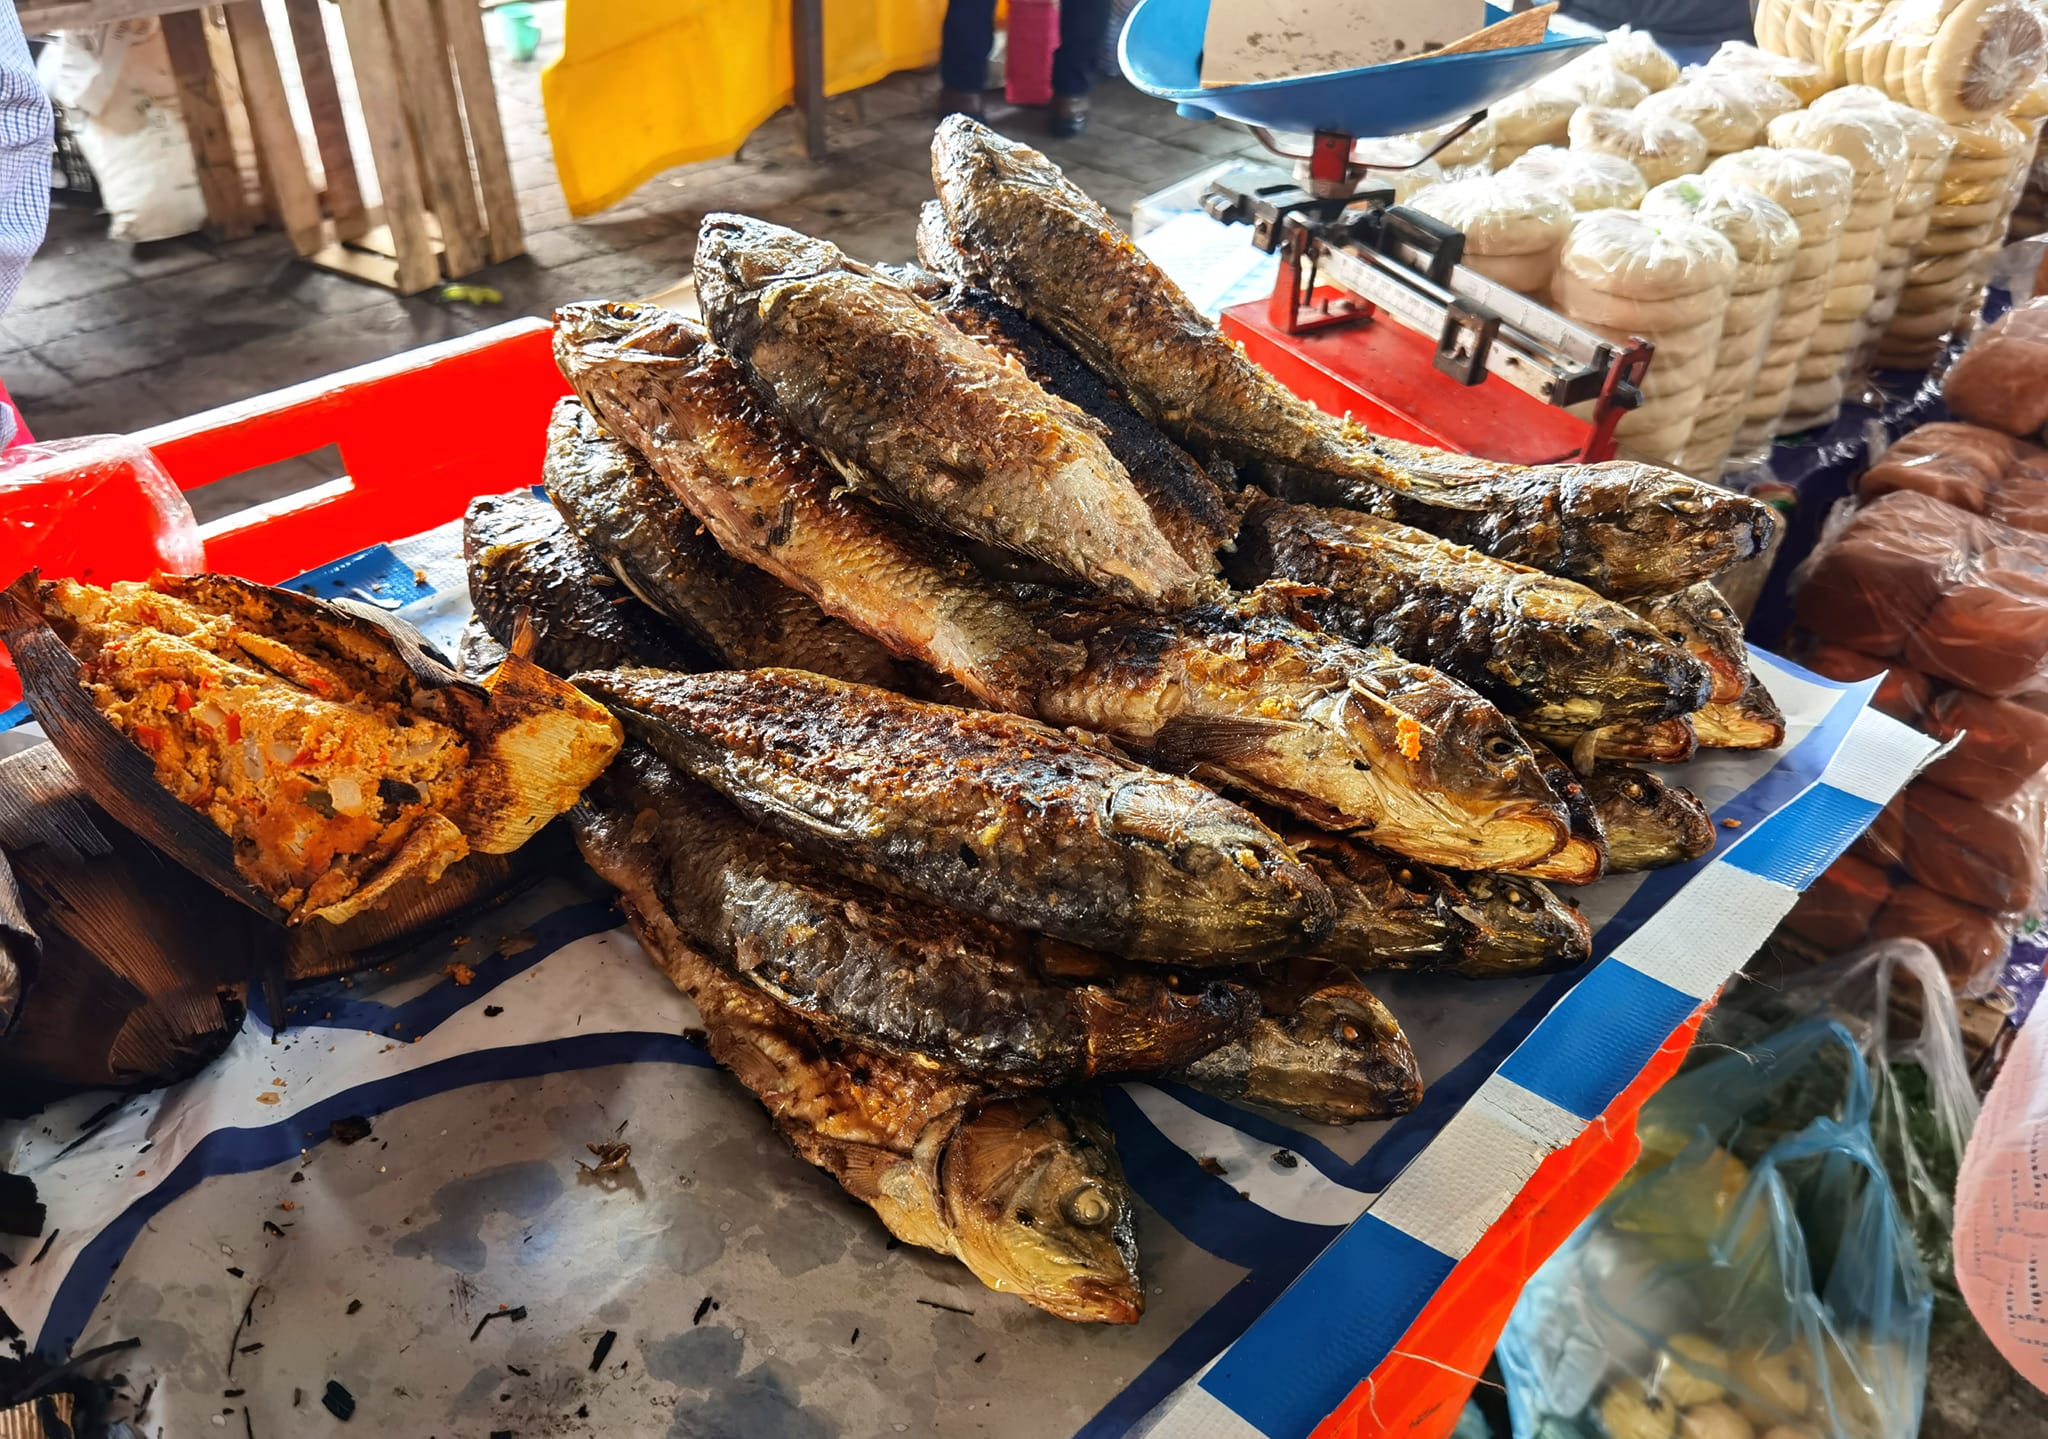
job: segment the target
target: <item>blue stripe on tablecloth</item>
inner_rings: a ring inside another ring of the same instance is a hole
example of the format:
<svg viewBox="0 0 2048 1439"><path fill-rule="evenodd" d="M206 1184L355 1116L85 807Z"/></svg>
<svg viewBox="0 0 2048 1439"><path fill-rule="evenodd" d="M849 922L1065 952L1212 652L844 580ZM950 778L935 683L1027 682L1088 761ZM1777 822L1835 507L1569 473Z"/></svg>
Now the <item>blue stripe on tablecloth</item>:
<svg viewBox="0 0 2048 1439"><path fill-rule="evenodd" d="M1723 862L1801 892L1871 824L1883 806L1822 782L1805 791L1727 852Z"/></svg>
<svg viewBox="0 0 2048 1439"><path fill-rule="evenodd" d="M352 598L386 610L434 596L438 592L409 564L402 560L389 545L378 544L318 567L285 582L281 587L325 599Z"/></svg>
<svg viewBox="0 0 2048 1439"><path fill-rule="evenodd" d="M1671 1034L1696 1008L1695 1000L1675 988L1623 964L1608 961L1596 967L1556 1005L1524 1042L1500 1065L1499 1074L1585 1120L1599 1115L1630 1083Z"/></svg>

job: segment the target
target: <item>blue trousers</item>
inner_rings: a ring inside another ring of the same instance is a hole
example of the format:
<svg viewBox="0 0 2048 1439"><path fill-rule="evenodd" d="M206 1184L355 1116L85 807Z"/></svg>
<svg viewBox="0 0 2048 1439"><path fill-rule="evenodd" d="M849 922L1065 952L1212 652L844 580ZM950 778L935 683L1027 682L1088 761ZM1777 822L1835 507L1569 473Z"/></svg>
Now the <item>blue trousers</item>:
<svg viewBox="0 0 2048 1439"><path fill-rule="evenodd" d="M994 0L949 0L942 29L941 79L946 88L967 93L981 93L988 88L988 63L994 40ZM1055 94L1085 96L1091 88L1095 61L1106 43L1110 17L1110 0L1060 0L1060 45L1054 56L1052 82Z"/></svg>

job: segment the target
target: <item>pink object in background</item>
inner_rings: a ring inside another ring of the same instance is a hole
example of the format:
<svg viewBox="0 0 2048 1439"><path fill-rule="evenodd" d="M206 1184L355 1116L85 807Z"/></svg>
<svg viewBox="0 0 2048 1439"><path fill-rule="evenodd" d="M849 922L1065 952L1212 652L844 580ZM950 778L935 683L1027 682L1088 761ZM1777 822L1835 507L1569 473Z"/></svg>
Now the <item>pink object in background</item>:
<svg viewBox="0 0 2048 1439"><path fill-rule="evenodd" d="M1009 0L1006 25L1005 98L1014 105L1045 105L1051 103L1053 59L1059 44L1059 0Z"/></svg>
<svg viewBox="0 0 2048 1439"><path fill-rule="evenodd" d="M2048 1020L2039 1006L2022 1029L1985 1102L1964 1155L1957 1187L1954 1234L1956 1273L1961 1291L1982 1328L2015 1369L2036 1387L2048 1390L2048 1245Z"/></svg>
<svg viewBox="0 0 2048 1439"><path fill-rule="evenodd" d="M0 382L0 405L12 413L14 423L11 435L0 448L10 448L15 445L33 442L33 437L28 430L25 420L4 384Z"/></svg>

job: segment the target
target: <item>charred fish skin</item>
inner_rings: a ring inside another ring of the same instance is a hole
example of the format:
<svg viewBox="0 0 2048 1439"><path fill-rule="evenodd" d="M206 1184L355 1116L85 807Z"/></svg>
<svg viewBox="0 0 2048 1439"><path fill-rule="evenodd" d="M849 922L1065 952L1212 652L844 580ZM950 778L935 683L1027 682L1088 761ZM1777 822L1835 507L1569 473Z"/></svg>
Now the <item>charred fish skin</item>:
<svg viewBox="0 0 2048 1439"><path fill-rule="evenodd" d="M1591 956L1592 928L1582 913L1539 882L1515 876L1489 873L1466 873L1445 876L1464 895L1472 928L1463 943L1462 954L1448 971L1473 979L1523 977L1575 967Z"/></svg>
<svg viewBox="0 0 2048 1439"><path fill-rule="evenodd" d="M1162 531L1191 568L1207 576L1218 573L1217 550L1230 548L1239 532L1241 502L1224 491L1195 460L1128 405L1092 369L1021 312L986 291L962 285L928 301L962 331L994 350L1012 357L1047 392L1067 401L1097 423L1110 454L1124 467Z"/></svg>
<svg viewBox="0 0 2048 1439"><path fill-rule="evenodd" d="M1414 1051L1391 1011L1356 977L1343 967L1296 961L1259 980L1260 1016L1244 1039L1223 1047L1171 1074L1171 1078L1221 1098L1260 1105L1321 1123L1341 1125L1408 1114L1421 1100L1423 1085Z"/></svg>
<svg viewBox="0 0 2048 1439"><path fill-rule="evenodd" d="M1574 885L1590 884L1603 876L1607 867L1607 837L1598 810L1579 775L1554 752L1540 742L1530 741L1531 747L1551 787L1570 817L1572 837L1565 847L1540 864L1513 872L1524 877Z"/></svg>
<svg viewBox="0 0 2048 1439"><path fill-rule="evenodd" d="M1529 734L1568 756L1573 768L1584 776L1598 760L1648 763L1677 764L1692 759L1699 745L1691 716L1680 716L1658 721L1623 721L1602 728L1582 729L1533 723L1528 726Z"/></svg>
<svg viewBox="0 0 2048 1439"><path fill-rule="evenodd" d="M1168 768L1190 768L1326 829L1368 832L1373 842L1415 858L1470 868L1530 864L1549 856L1569 839L1569 824L1524 741L1493 705L1439 671L1308 628L1293 608L1294 589L1268 586L1253 594L1160 617L1129 611L1045 611L1058 636L1085 645L1087 660L1078 670L1040 687L1037 700L1041 719L1104 734L1151 754Z"/></svg>
<svg viewBox="0 0 2048 1439"><path fill-rule="evenodd" d="M1671 593L1647 596L1631 601L1629 605L1672 643L1687 649L1708 668L1712 688L1706 702L1722 705L1740 698L1750 682L1746 642L1741 618L1713 584L1704 582Z"/></svg>
<svg viewBox="0 0 2048 1439"><path fill-rule="evenodd" d="M1768 690L1751 676L1742 694L1732 702L1709 704L1690 717L1699 745L1706 748L1754 750L1775 749L1783 743L1787 731L1783 711Z"/></svg>
<svg viewBox="0 0 2048 1439"><path fill-rule="evenodd" d="M915 250L920 266L932 275L949 283L972 284L973 267L953 241L942 201L934 199L921 204L915 236Z"/></svg>
<svg viewBox="0 0 2048 1439"><path fill-rule="evenodd" d="M1610 837L1610 871L1620 873L1663 867L1697 859L1712 848L1715 836L1712 818L1703 803L1689 791L1668 783L1655 773L1624 764L1600 762L1585 779Z"/></svg>
<svg viewBox="0 0 2048 1439"><path fill-rule="evenodd" d="M761 1101L796 1153L833 1176L855 1198L870 1206L898 1239L958 1257L984 1284L1076 1322L1133 1323L1142 1312L1130 1197L1108 1135L1089 1113L1047 1096L1006 1097L981 1081L839 1042L721 967L686 938L661 906L652 849L635 837L640 815L585 802L572 817L579 846L592 868L621 891L622 908L654 963L697 1004L712 1055ZM987 1162L1004 1155L1017 1167L1003 1174Z"/></svg>
<svg viewBox="0 0 2048 1439"><path fill-rule="evenodd" d="M1330 896L1274 833L1246 812L1191 781L1155 772L1021 718L921 702L796 671L721 672L697 677L619 670L584 675L585 687L665 760L722 793L749 815L854 876L905 887L952 907L1134 959L1190 965L1243 963L1306 952L1326 935L1332 921Z"/></svg>
<svg viewBox="0 0 2048 1439"><path fill-rule="evenodd" d="M710 330L799 434L818 446L856 488L884 497L930 525L1041 560L1080 581L1152 607L1184 602L1200 592L1203 579L1172 549L1126 474L1085 418L920 303L902 286L848 259L832 245L757 220L714 213L701 226L694 268Z"/></svg>
<svg viewBox="0 0 2048 1439"><path fill-rule="evenodd" d="M993 707L1027 714L1041 678L1079 661L1078 652L1039 633L1023 610L935 536L918 533L843 490L836 472L762 405L734 361L710 343L705 331L673 312L641 305L595 304L567 306L556 314L555 354L562 373L604 427L637 450L700 520L727 554L753 564L899 655L919 659Z"/></svg>
<svg viewBox="0 0 2048 1439"><path fill-rule="evenodd" d="M703 656L659 616L641 604L567 528L553 508L527 490L473 499L464 517L463 543L472 603L493 640L510 647L521 616L530 623L535 640L533 659L542 667L564 676L579 669L636 666L684 670L702 668Z"/></svg>
<svg viewBox="0 0 2048 1439"><path fill-rule="evenodd" d="M635 450L606 433L579 400L564 398L550 417L543 470L548 496L576 536L646 605L663 615L727 667L790 666L887 687L899 687L903 677L891 654L879 643L823 613L813 601L726 554Z"/></svg>
<svg viewBox="0 0 2048 1439"><path fill-rule="evenodd" d="M633 836L656 850L657 893L676 925L733 971L838 1038L997 1081L1038 1086L1073 1084L1103 1074L1149 1072L1190 1059L1241 1036L1258 1008L1249 989L1219 978L1182 983L1178 975L1117 965L1104 956L858 884L827 871L752 825L730 804L635 744L606 773L591 800L602 811L635 815Z"/></svg>
<svg viewBox="0 0 2048 1439"><path fill-rule="evenodd" d="M1707 701L1706 667L1631 611L1571 581L1502 561L1400 524L1359 513L1319 509L1266 498L1250 503L1232 575L1242 584L1283 579L1329 591L1304 603L1329 629L1360 644L1381 645L1459 678L1515 716L1541 714L1592 726L1626 718L1658 719L1694 711Z"/></svg>
<svg viewBox="0 0 2048 1439"><path fill-rule="evenodd" d="M1761 549L1772 523L1767 506L1647 465L1510 467L1378 439L1297 399L1240 350L1044 155L958 114L941 123L932 142L934 180L964 276L1021 309L1126 392L1130 402L1205 462L1224 458L1287 500L1361 508L1505 558L1580 580L1607 594L1670 590L1703 579Z"/></svg>

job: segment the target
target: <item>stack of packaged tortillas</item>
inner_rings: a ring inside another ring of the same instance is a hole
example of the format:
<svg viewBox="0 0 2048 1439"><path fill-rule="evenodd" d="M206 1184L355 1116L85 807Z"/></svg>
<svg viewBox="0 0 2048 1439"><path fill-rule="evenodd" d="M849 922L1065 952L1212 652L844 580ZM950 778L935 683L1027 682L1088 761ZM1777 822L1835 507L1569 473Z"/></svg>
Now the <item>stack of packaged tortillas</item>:
<svg viewBox="0 0 2048 1439"><path fill-rule="evenodd" d="M1468 166L1491 167L1496 142L1497 124L1490 112L1470 128L1438 149L1437 145L1456 125L1448 125L1413 133L1405 138L1416 142L1424 152L1434 152L1430 157L1441 170L1448 171Z"/></svg>
<svg viewBox="0 0 2048 1439"><path fill-rule="evenodd" d="M1953 123L1974 122L2002 114L2041 74L2048 57L2048 30L2031 0L1907 0L1875 7L1852 0L1764 0L1764 10L1796 10L1805 3L1840 14L1847 34L1840 44L1843 81L1874 86L1893 98ZM1808 31L1787 23L1782 52L1813 60L1798 47ZM1765 22L1760 11L1757 34L1765 48L1779 48L1765 38Z"/></svg>
<svg viewBox="0 0 2048 1439"><path fill-rule="evenodd" d="M1737 436L1737 450L1744 453L1764 448L1778 431L1800 361L1821 321L1837 256L1840 233L1850 208L1854 172L1846 160L1815 151L1761 147L1716 159L1705 172L1708 180L1749 188L1776 202L1790 214L1801 235Z"/></svg>
<svg viewBox="0 0 2048 1439"><path fill-rule="evenodd" d="M1675 59L1659 45L1650 33L1624 26L1609 33L1605 45L1606 55L1616 67L1642 83L1652 93L1662 91L1680 80L1680 68Z"/></svg>
<svg viewBox="0 0 2048 1439"><path fill-rule="evenodd" d="M1784 206L1754 190L1728 181L1689 176L1661 184L1647 194L1640 209L1644 216L1686 218L1719 234L1732 247L1736 262L1713 363L1690 436L1675 457L1676 467L1705 480L1721 474L1743 419L1801 240L1800 229ZM1668 359L1661 347L1652 362L1652 374Z"/></svg>
<svg viewBox="0 0 2048 1439"><path fill-rule="evenodd" d="M1878 113L1850 108L1831 111L1809 110L1778 117L1766 129L1773 148L1817 151L1846 159L1853 172L1850 210L1844 219L1820 323L1798 365L1778 434L1789 433L1832 422L1840 408L1848 367L1876 298L1876 280L1891 225L1895 199L1906 172L1907 144L1903 127Z"/></svg>
<svg viewBox="0 0 2048 1439"><path fill-rule="evenodd" d="M1954 144L1926 230L1908 267L1896 310L1875 350L1875 363L1890 368L1924 368L1940 355L1951 332L1967 322L1977 310L1994 255L2033 154L2025 127L2003 116L1949 127Z"/></svg>
<svg viewBox="0 0 2048 1439"><path fill-rule="evenodd" d="M1575 213L1564 197L1525 182L1510 174L1467 174L1426 187L1406 202L1411 206L1464 232L1464 265L1522 293L1538 297L1548 288Z"/></svg>
<svg viewBox="0 0 2048 1439"><path fill-rule="evenodd" d="M1678 64L1647 34L1624 27L1611 33L1605 44L1590 48L1553 74L1494 103L1488 110L1493 126L1491 165L1500 171L1537 145L1566 145L1571 116L1583 106L1630 109L1650 94L1678 81Z"/></svg>
<svg viewBox="0 0 2048 1439"><path fill-rule="evenodd" d="M1638 205L1647 188L1639 171L1629 161L1604 153L1540 145L1524 154L1501 173L1515 177L1521 183L1562 197L1574 210L1582 212L1608 208L1631 209Z"/></svg>
<svg viewBox="0 0 2048 1439"><path fill-rule="evenodd" d="M1647 216L1633 211L1601 210L1579 215L1563 248L1551 289L1553 303L1562 314L1612 334L1640 336L1657 347L1643 384L1644 404L1622 415L1616 431L1618 445L1632 454L1661 463L1672 464L1687 443L1716 362L1723 316L1737 269L1735 250L1721 235L1680 215Z"/></svg>
<svg viewBox="0 0 2048 1439"><path fill-rule="evenodd" d="M1708 144L1699 130L1685 121L1654 114L1640 108L1631 110L1587 105L1574 113L1567 128L1571 151L1596 152L1621 158L1634 166L1646 186L1654 186L1674 177L1697 173L1708 160Z"/></svg>
<svg viewBox="0 0 2048 1439"><path fill-rule="evenodd" d="M1899 125L1905 136L1908 152L1905 175L1899 188L1876 280L1876 296L1849 372L1852 378L1868 369L1873 360L1877 344L1898 308L1909 264L1927 232L1955 143L1948 125L1923 111L1892 101L1874 87L1855 85L1829 92L1813 104L1816 113L1855 109L1881 115Z"/></svg>
<svg viewBox="0 0 2048 1439"><path fill-rule="evenodd" d="M1767 117L1737 92L1711 83L1704 71L1646 99L1637 109L1642 113L1689 124L1705 138L1709 158L1753 147L1761 142Z"/></svg>
<svg viewBox="0 0 2048 1439"><path fill-rule="evenodd" d="M1821 67L1813 63L1766 51L1757 46L1738 41L1727 41L1719 48L1702 68L1708 73L1733 73L1761 75L1783 85L1795 95L1801 104L1809 104L1836 84Z"/></svg>
<svg viewBox="0 0 2048 1439"><path fill-rule="evenodd" d="M1503 169L1537 146L1563 145L1567 141L1569 120L1581 103L1575 96L1540 82L1508 95L1488 108L1494 127L1494 143L1490 159L1495 170Z"/></svg>
<svg viewBox="0 0 2048 1439"><path fill-rule="evenodd" d="M1351 158L1353 163L1373 167L1367 181L1389 185L1394 190L1395 204L1405 204L1417 192L1441 180L1442 170L1436 158L1426 158L1428 146L1412 138L1396 136L1355 141Z"/></svg>

